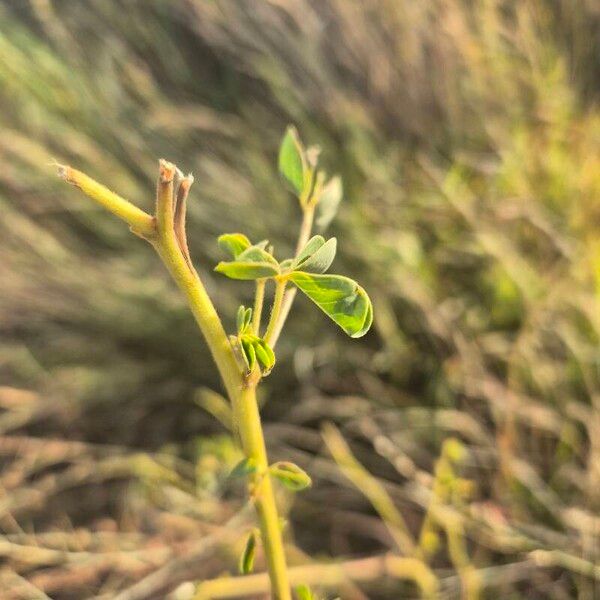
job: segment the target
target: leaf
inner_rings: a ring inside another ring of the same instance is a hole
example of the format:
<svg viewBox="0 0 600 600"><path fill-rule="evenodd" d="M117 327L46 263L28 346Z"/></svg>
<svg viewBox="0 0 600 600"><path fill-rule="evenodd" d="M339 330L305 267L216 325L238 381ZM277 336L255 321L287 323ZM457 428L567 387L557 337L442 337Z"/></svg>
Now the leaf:
<svg viewBox="0 0 600 600"><path fill-rule="evenodd" d="M342 179L338 176L333 176L325 185L322 190L316 209L316 218L315 223L319 230L325 231L336 215L343 195Z"/></svg>
<svg viewBox="0 0 600 600"><path fill-rule="evenodd" d="M237 478L248 475L252 473L256 472L257 468L256 462L251 458L244 458L233 468L229 476L231 478Z"/></svg>
<svg viewBox="0 0 600 600"><path fill-rule="evenodd" d="M298 600L315 600L315 597L312 592L309 586L305 584L301 584L295 588L295 592Z"/></svg>
<svg viewBox="0 0 600 600"><path fill-rule="evenodd" d="M256 535L254 531L252 531L249 536L246 543L244 550L240 558L239 566L239 570L241 574L245 575L251 573L253 570L256 551Z"/></svg>
<svg viewBox="0 0 600 600"><path fill-rule="evenodd" d="M299 491L311 486L312 482L308 474L294 463L281 461L274 464L269 468L271 475L280 481L284 486L293 491Z"/></svg>
<svg viewBox="0 0 600 600"><path fill-rule="evenodd" d="M242 262L234 261L232 262L221 262L215 267L215 271L220 273L230 278L240 280L252 280L272 277L279 274L279 269L275 267L270 263L252 262Z"/></svg>
<svg viewBox="0 0 600 600"><path fill-rule="evenodd" d="M310 239L298 254L294 261L294 264L298 264L304 260L309 257L321 247L325 244L325 239L319 235L315 235Z"/></svg>
<svg viewBox="0 0 600 600"><path fill-rule="evenodd" d="M252 342L242 338L241 343L244 356L249 371L252 371L256 362L256 354L254 346Z"/></svg>
<svg viewBox="0 0 600 600"><path fill-rule="evenodd" d="M253 309L248 307L245 311L243 318L243 331L246 331L249 327L252 319Z"/></svg>
<svg viewBox="0 0 600 600"><path fill-rule="evenodd" d="M279 264L273 256L257 245L253 245L241 252L234 261L221 262L215 267L215 271L219 272L232 279L249 280L271 277L280 273Z"/></svg>
<svg viewBox="0 0 600 600"><path fill-rule="evenodd" d="M249 247L240 254L238 256L236 260L244 262L266 262L278 267L279 265L276 259L258 244ZM268 243L266 240L265 245Z"/></svg>
<svg viewBox="0 0 600 600"><path fill-rule="evenodd" d="M343 276L306 273L301 271L294 271L289 276L290 280L326 314L350 336L356 338L360 337L367 333L372 323L373 317L372 304L365 290L351 279Z"/></svg>
<svg viewBox="0 0 600 600"><path fill-rule="evenodd" d="M274 366L276 361L274 352L271 348L263 339L259 339L258 341L254 343L254 346L256 357L266 371L270 371Z"/></svg>
<svg viewBox="0 0 600 600"><path fill-rule="evenodd" d="M331 238L326 242L317 250L311 255L307 257L302 261L295 260L294 269L299 270L304 272L319 273L324 273L331 265L335 257L337 248L337 242L336 238Z"/></svg>
<svg viewBox="0 0 600 600"><path fill-rule="evenodd" d="M237 331L238 333L242 333L244 329L245 309L246 308L242 305L238 307L238 308L236 316L236 325Z"/></svg>
<svg viewBox="0 0 600 600"><path fill-rule="evenodd" d="M231 255L235 259L245 250L251 246L250 240L244 235L240 233L233 233L229 234L224 234L218 237L218 244L220 248Z"/></svg>
<svg viewBox="0 0 600 600"><path fill-rule="evenodd" d="M292 126L288 126L280 146L278 164L280 172L290 185L299 197L304 190L308 167L306 161L305 153L296 128Z"/></svg>

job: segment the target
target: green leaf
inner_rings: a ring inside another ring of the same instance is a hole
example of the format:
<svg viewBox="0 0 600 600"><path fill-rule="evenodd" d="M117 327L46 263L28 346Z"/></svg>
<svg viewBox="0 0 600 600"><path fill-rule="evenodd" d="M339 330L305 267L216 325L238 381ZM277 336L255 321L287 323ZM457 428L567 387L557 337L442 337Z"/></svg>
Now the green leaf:
<svg viewBox="0 0 600 600"><path fill-rule="evenodd" d="M278 262L273 256L257 245L253 245L241 252L234 261L221 262L215 267L215 271L219 272L232 279L249 280L271 277L280 273Z"/></svg>
<svg viewBox="0 0 600 600"><path fill-rule="evenodd" d="M220 273L230 278L240 280L253 280L271 277L279 274L279 269L275 267L270 263L252 262L242 262L234 261L232 262L221 262L215 267L215 271Z"/></svg>
<svg viewBox="0 0 600 600"><path fill-rule="evenodd" d="M245 308L242 304L238 308L236 316L236 325L237 331L238 333L242 333L244 328Z"/></svg>
<svg viewBox="0 0 600 600"><path fill-rule="evenodd" d="M336 238L331 238L313 253L300 261L296 260L294 264L294 269L305 272L318 273L324 273L330 266L335 258L337 247L337 242Z"/></svg>
<svg viewBox="0 0 600 600"><path fill-rule="evenodd" d="M296 128L292 126L288 126L280 146L278 164L280 172L290 185L293 191L300 197L304 189L308 169L304 149L297 132Z"/></svg>
<svg viewBox="0 0 600 600"><path fill-rule="evenodd" d="M269 345L263 340L259 339L258 341L254 343L254 346L256 357L261 364L267 372L271 370L275 364L275 355L273 351Z"/></svg>
<svg viewBox="0 0 600 600"><path fill-rule="evenodd" d="M249 247L240 254L238 256L236 260L243 262L266 262L278 267L279 265L276 259L258 244ZM266 240L265 245L268 243Z"/></svg>
<svg viewBox="0 0 600 600"><path fill-rule="evenodd" d="M218 244L220 248L231 255L235 259L245 250L251 246L250 240L244 235L240 233L233 233L229 234L223 234L218 239Z"/></svg>
<svg viewBox="0 0 600 600"><path fill-rule="evenodd" d="M373 317L372 304L365 290L350 278L338 275L328 275L307 273L300 271L294 271L289 276L290 280L326 314L350 336L356 338L360 337L367 333L372 323Z"/></svg>
<svg viewBox="0 0 600 600"><path fill-rule="evenodd" d="M271 475L280 481L284 486L293 491L299 491L311 486L312 482L311 479L306 472L293 463L281 461L274 464L269 468Z"/></svg>
<svg viewBox="0 0 600 600"><path fill-rule="evenodd" d="M241 574L245 575L251 573L253 570L256 551L256 535L254 531L252 531L249 536L246 543L244 550L240 558L239 566L239 570Z"/></svg>
<svg viewBox="0 0 600 600"><path fill-rule="evenodd" d="M319 235L315 235L310 239L298 254L294 261L295 265L305 260L325 244L325 239Z"/></svg>
<svg viewBox="0 0 600 600"><path fill-rule="evenodd" d="M305 584L301 584L295 588L295 592L298 600L316 600L309 586Z"/></svg>
<svg viewBox="0 0 600 600"><path fill-rule="evenodd" d="M343 195L343 188L340 176L333 176L325 185L322 190L316 209L316 218L315 223L320 231L325 231L336 215Z"/></svg>
<svg viewBox="0 0 600 600"><path fill-rule="evenodd" d="M249 327L252 319L253 309L248 307L245 311L243 319L243 330L246 331Z"/></svg>
<svg viewBox="0 0 600 600"><path fill-rule="evenodd" d="M249 371L252 371L256 362L256 354L254 344L250 341L244 337L241 339L241 343L244 357Z"/></svg>
<svg viewBox="0 0 600 600"><path fill-rule="evenodd" d="M248 475L252 473L256 472L257 468L256 462L251 458L244 458L234 467L229 476L231 478L237 478Z"/></svg>

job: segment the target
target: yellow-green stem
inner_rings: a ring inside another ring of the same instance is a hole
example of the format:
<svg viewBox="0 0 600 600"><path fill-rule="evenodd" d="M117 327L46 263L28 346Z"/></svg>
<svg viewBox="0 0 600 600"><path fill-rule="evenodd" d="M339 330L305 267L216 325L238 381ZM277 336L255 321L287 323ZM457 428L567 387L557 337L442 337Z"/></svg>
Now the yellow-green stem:
<svg viewBox="0 0 600 600"><path fill-rule="evenodd" d="M284 279L276 279L276 284L272 310L264 339L270 345L274 332L279 320L281 312L284 297L285 289L287 281Z"/></svg>
<svg viewBox="0 0 600 600"><path fill-rule="evenodd" d="M152 217L82 173L69 167L59 167L59 174L67 181L79 187L82 191L129 224L135 232L144 236L150 241L188 302L192 313L207 343L232 404L234 417L245 454L256 462L262 475L259 480L257 475L253 476L254 498L267 558L273 598L277 600L292 600L282 537L272 484L268 471L268 461L254 385L249 386L237 364L233 349L214 306L195 270L187 262L174 230L174 209L172 195L175 166L161 160L157 196L157 218Z"/></svg>
<svg viewBox="0 0 600 600"><path fill-rule="evenodd" d="M297 290L293 285L285 295L280 313L278 317L278 321L274 325L270 341L271 348L274 348L291 309ZM310 238L313 224L315 207L312 203L303 207L303 218L297 244L295 255L297 256L306 244Z"/></svg>
<svg viewBox="0 0 600 600"><path fill-rule="evenodd" d="M266 279L260 279L256 281L255 297L253 310L252 327L253 333L258 336L260 336L260 327L264 297L266 283Z"/></svg>

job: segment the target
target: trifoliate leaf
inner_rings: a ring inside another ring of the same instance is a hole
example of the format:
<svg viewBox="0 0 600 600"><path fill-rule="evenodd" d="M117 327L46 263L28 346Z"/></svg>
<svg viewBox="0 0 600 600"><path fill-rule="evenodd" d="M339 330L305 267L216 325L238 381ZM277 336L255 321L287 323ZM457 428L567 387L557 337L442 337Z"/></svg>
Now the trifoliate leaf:
<svg viewBox="0 0 600 600"><path fill-rule="evenodd" d="M343 195L343 188L340 176L334 176L323 187L316 209L316 217L315 224L320 231L325 231L336 215Z"/></svg>
<svg viewBox="0 0 600 600"><path fill-rule="evenodd" d="M231 478L237 478L249 475L250 474L256 472L257 468L256 462L251 458L244 458L234 467L229 476Z"/></svg>
<svg viewBox="0 0 600 600"><path fill-rule="evenodd" d="M278 163L280 172L289 184L294 192L299 196L303 193L308 169L304 149L295 126L289 126L287 129L280 146Z"/></svg>
<svg viewBox="0 0 600 600"><path fill-rule="evenodd" d="M274 464L269 468L269 470L272 476L280 481L284 486L293 491L299 491L305 489L311 485L312 483L311 479L306 472L293 463L281 461Z"/></svg>
<svg viewBox="0 0 600 600"><path fill-rule="evenodd" d="M308 585L302 584L295 588L295 592L298 600L316 600L316 599Z"/></svg>
<svg viewBox="0 0 600 600"><path fill-rule="evenodd" d="M336 238L331 238L313 253L302 260L296 259L293 266L294 270L313 273L324 273L330 266L335 258L337 246L337 242Z"/></svg>
<svg viewBox="0 0 600 600"><path fill-rule="evenodd" d="M326 314L350 336L355 338L363 336L370 328L373 318L372 304L365 290L350 278L338 275L313 274L300 271L294 271L289 276L290 280Z"/></svg>
<svg viewBox="0 0 600 600"><path fill-rule="evenodd" d="M256 551L256 534L253 530L249 536L246 543L244 550L240 558L239 566L239 570L241 574L246 575L253 571L255 555Z"/></svg>
<svg viewBox="0 0 600 600"><path fill-rule="evenodd" d="M251 246L250 240L244 235L240 233L233 233L229 234L223 234L218 239L218 244L220 248L231 255L235 259L245 250Z"/></svg>

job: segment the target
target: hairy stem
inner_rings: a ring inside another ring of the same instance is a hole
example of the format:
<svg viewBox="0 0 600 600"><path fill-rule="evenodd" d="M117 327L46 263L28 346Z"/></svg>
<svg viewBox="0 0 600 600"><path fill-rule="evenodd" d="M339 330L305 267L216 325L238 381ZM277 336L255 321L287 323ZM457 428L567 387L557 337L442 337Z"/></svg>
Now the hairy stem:
<svg viewBox="0 0 600 600"><path fill-rule="evenodd" d="M268 344L272 344L272 339L276 328L280 318L287 280L283 279L277 279L276 284L272 310L264 339Z"/></svg>
<svg viewBox="0 0 600 600"><path fill-rule="evenodd" d="M270 343L271 347L274 348L291 309L298 288L292 287L286 293L278 319L273 328ZM309 240L311 235L314 217L315 205L309 204L303 208L303 220L301 226L297 243L295 255L297 256Z"/></svg>
<svg viewBox="0 0 600 600"><path fill-rule="evenodd" d="M253 310L252 327L253 333L258 336L260 336L260 327L264 297L266 283L266 279L260 279L256 281L255 297Z"/></svg>
<svg viewBox="0 0 600 600"><path fill-rule="evenodd" d="M175 205L173 192L176 167L165 161L161 161L157 193L156 217L151 216L84 174L72 168L59 166L59 175L68 182L74 184L90 197L129 224L134 232L143 236L152 244L179 288L187 299L192 313L206 341L232 404L234 420L240 435L243 449L247 457L256 461L260 475L253 475L250 483L260 524L263 542L268 563L273 599L278 600L291 600L291 593L277 508L268 469L268 460L254 386L249 386L237 363L233 349L214 306L195 270L189 263L175 231Z"/></svg>

